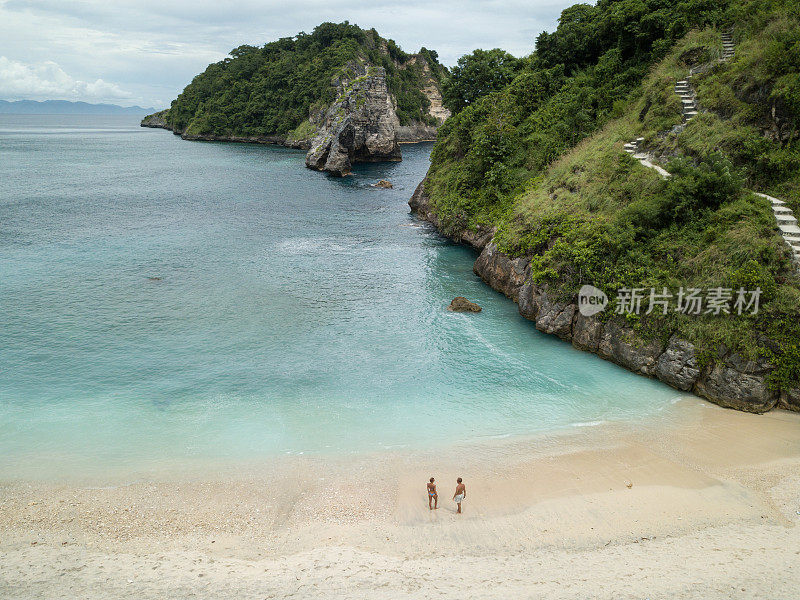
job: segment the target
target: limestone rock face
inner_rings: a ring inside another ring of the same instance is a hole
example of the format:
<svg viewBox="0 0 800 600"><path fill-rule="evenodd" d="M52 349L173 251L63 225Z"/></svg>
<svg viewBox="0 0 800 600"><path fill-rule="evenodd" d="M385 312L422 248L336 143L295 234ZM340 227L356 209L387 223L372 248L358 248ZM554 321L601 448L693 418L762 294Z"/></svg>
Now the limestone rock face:
<svg viewBox="0 0 800 600"><path fill-rule="evenodd" d="M749 361L723 348L713 364L701 370L695 348L690 342L673 336L664 348L662 342L644 340L632 329L613 322L602 323L598 318L580 315L576 302L563 303L554 301L546 288L533 283L530 278L529 259L512 259L502 253L492 241L494 231L489 229L476 232L464 231L446 234L452 239L470 244L481 252L473 269L487 284L517 301L520 315L536 323L537 329L571 341L576 348L596 353L600 356L632 371L658 379L680 390L690 391L722 406L755 413L768 411L779 403L782 408L800 412L800 388L785 389L778 393L769 389L767 378L773 367L764 361ZM442 231L441 224L425 191L423 181L417 188L409 202L412 211Z"/></svg>
<svg viewBox="0 0 800 600"><path fill-rule="evenodd" d="M780 398L780 407L789 410L800 412L800 388L796 388L792 389L788 389L782 390Z"/></svg>
<svg viewBox="0 0 800 600"><path fill-rule="evenodd" d="M778 403L778 393L769 389L765 379L771 366L760 362L748 361L737 355L730 355L707 368L695 386L695 392L722 406L748 412L761 413L771 410Z"/></svg>
<svg viewBox="0 0 800 600"><path fill-rule="evenodd" d="M572 303L561 303L553 302L544 294L539 304L539 309L535 324L537 329L545 333L556 335L562 339L568 341L572 339L572 323L576 310L576 305Z"/></svg>
<svg viewBox="0 0 800 600"><path fill-rule="evenodd" d="M610 360L635 372L647 375L655 374L656 363L662 351L661 344L655 341L647 342L637 340L633 331L613 323L608 323L604 328L603 335L599 345L598 353L603 358Z"/></svg>
<svg viewBox="0 0 800 600"><path fill-rule="evenodd" d="M494 289L500 291L513 300L518 301L519 291L527 277L529 260L525 258L511 259L497 249L495 244L489 243L484 248L473 267L473 272L479 276Z"/></svg>
<svg viewBox="0 0 800 600"><path fill-rule="evenodd" d="M447 309L454 312L481 312L482 308L478 305L469 301L463 297L455 297L450 304Z"/></svg>
<svg viewBox="0 0 800 600"><path fill-rule="evenodd" d="M578 312L573 327L573 332L572 343L575 348L592 352L597 352L602 338L603 328L603 324L595 317L586 317Z"/></svg>
<svg viewBox="0 0 800 600"><path fill-rule="evenodd" d="M700 370L696 356L694 344L672 337L669 342L667 347L658 359L656 364L655 375L662 381L680 390L690 391L700 376Z"/></svg>
<svg viewBox="0 0 800 600"><path fill-rule="evenodd" d="M539 310L539 300L541 293L537 286L530 281L526 281L520 289L518 299L518 309L520 314L524 317L529 320L535 321Z"/></svg>
<svg viewBox="0 0 800 600"><path fill-rule="evenodd" d="M349 63L341 75L334 80L337 96L324 115L318 133L311 143L311 147L306 156L306 166L338 176L350 174L352 163L360 161L375 161L400 160L401 155L397 137L399 122L387 84L385 70L381 67L375 67L357 63Z"/></svg>
<svg viewBox="0 0 800 600"><path fill-rule="evenodd" d="M442 231L442 225L430 203L430 199L425 190L425 179L417 187L414 192L408 203L412 212L420 218L433 224L440 231ZM448 235L449 238L456 242L468 244L478 251L482 251L494 236L496 230L493 228L487 228L480 226L475 231L469 230L455 231Z"/></svg>

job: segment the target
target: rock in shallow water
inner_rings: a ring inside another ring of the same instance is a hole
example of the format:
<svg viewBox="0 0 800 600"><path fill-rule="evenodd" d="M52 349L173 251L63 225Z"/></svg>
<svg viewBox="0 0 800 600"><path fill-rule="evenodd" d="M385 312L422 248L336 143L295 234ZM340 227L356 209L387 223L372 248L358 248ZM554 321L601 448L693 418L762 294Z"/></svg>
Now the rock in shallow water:
<svg viewBox="0 0 800 600"><path fill-rule="evenodd" d="M478 305L469 301L463 297L455 297L451 303L448 307L448 310L455 312L481 312L482 308Z"/></svg>

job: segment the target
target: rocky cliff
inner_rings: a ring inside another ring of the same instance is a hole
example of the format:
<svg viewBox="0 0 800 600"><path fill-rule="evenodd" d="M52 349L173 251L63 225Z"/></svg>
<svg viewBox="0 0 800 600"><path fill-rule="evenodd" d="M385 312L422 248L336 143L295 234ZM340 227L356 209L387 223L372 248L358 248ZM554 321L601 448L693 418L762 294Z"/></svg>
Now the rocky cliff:
<svg viewBox="0 0 800 600"><path fill-rule="evenodd" d="M375 161L400 160L401 154L398 142L398 131L400 126L393 100L388 88L385 69L351 62L333 82L337 91L335 100L326 111L319 124L319 132L313 139L305 161L307 167L340 176L350 173L352 163L359 161Z"/></svg>
<svg viewBox="0 0 800 600"><path fill-rule="evenodd" d="M442 105L441 91L426 62L419 55L415 55L398 68L405 69L420 65L421 76L425 84L421 91L428 103L427 114L430 119L429 123L414 120L402 126L397 114L398 106L397 100L390 91L385 69L365 63L350 63L332 83L336 91L336 99L321 117L310 116L310 121L318 132L311 141L306 160L307 167L339 176L348 175L354 162L389 161L402 159L399 144L435 140L438 127L451 113Z"/></svg>
<svg viewBox="0 0 800 600"><path fill-rule="evenodd" d="M168 109L145 116L142 120L140 124L141 127L171 129L167 122Z"/></svg>
<svg viewBox="0 0 800 600"><path fill-rule="evenodd" d="M581 316L575 298L568 302L557 302L549 289L533 284L530 277L530 257L512 259L499 251L493 242L494 230L484 230L477 233L465 231L450 237L455 241L467 243L480 252L473 269L482 280L517 303L521 315L534 322L539 331L557 336L580 350L588 351L639 374L655 378L679 390L694 393L721 406L761 414L777 407L800 412L800 388L777 390L768 386L767 379L772 367L765 359L748 360L722 347L718 349L717 356L702 360L692 343L673 336L664 342L644 338L631 328L609 319ZM424 180L417 188L409 202L413 213L439 227L439 223L424 188Z"/></svg>
<svg viewBox="0 0 800 600"><path fill-rule="evenodd" d="M309 150L307 166L336 175L346 175L354 162L364 161L401 160L399 142L413 142L434 139L439 126L449 114L442 104L441 84L448 69L439 63L437 52L423 48L416 54L406 54L392 40L381 37L374 29L366 30L348 22L320 24L311 34L302 33L257 47L246 45L233 49L228 58L210 65L192 81L172 103L170 109L145 117L141 126L167 128L184 139L277 144Z"/></svg>

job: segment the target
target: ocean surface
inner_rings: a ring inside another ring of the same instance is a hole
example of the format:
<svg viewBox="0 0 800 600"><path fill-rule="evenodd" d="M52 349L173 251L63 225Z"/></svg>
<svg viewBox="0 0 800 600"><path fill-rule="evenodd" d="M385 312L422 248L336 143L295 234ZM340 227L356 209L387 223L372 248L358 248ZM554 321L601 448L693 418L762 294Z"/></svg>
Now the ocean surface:
<svg viewBox="0 0 800 600"><path fill-rule="evenodd" d="M643 419L667 405L680 394L659 383L635 375L538 331L517 313L515 304L483 284L472 272L473 251L450 243L409 214L407 201L428 167L431 144L404 145L402 162L358 166L353 176L339 180L305 169L303 152L268 146L183 141L166 131L140 128L132 117L0 116L0 478L54 478L108 472L144 472L206 461L268 460L286 454L346 454L440 445L549 431L606 421ZM461 294L484 307L481 314L454 314L445 310L451 299ZM382 177L395 183L391 191L369 187Z"/></svg>

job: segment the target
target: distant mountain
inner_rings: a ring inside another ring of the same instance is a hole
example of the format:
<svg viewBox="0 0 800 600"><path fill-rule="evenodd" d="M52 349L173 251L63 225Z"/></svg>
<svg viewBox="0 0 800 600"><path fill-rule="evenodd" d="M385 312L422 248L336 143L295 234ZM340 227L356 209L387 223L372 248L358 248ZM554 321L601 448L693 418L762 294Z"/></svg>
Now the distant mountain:
<svg viewBox="0 0 800 600"><path fill-rule="evenodd" d="M103 115L144 115L154 112L155 108L143 108L138 106L126 107L110 104L93 104L82 102L75 102L60 100L35 101L29 100L11 101L0 100L0 114L80 114Z"/></svg>

